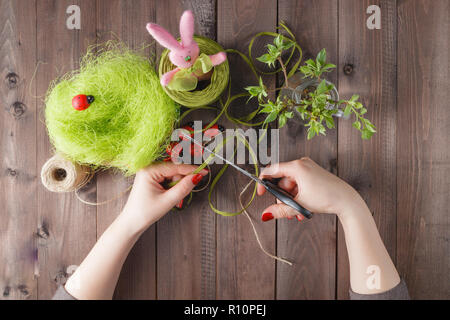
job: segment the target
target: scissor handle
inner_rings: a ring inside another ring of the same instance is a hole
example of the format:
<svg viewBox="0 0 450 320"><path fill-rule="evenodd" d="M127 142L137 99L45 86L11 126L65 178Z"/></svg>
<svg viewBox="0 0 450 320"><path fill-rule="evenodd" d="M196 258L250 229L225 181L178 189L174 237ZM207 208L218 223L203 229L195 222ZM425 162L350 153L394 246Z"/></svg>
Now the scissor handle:
<svg viewBox="0 0 450 320"><path fill-rule="evenodd" d="M263 178L262 183L263 181L265 189L268 191L282 202L295 210L299 212L305 217L309 219L311 219L313 215L311 212L296 202L290 194L284 190L280 188L269 180Z"/></svg>

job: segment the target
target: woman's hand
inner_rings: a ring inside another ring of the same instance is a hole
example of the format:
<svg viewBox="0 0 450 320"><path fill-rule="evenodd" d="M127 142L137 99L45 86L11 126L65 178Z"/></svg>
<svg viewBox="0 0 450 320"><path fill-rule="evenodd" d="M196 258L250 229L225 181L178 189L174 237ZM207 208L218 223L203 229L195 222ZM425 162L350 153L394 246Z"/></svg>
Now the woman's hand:
<svg viewBox="0 0 450 320"><path fill-rule="evenodd" d="M173 207L181 201L208 172L205 168L198 174L192 174L198 167L191 165L176 165L172 163L162 163L151 165L137 173L132 190L123 211L105 231L89 254L66 283L65 287L68 293L78 299L111 299L123 264L129 252L142 233L152 224L158 220ZM180 181L171 188L166 189L160 184L166 181Z"/></svg>
<svg viewBox="0 0 450 320"><path fill-rule="evenodd" d="M131 228L135 231L141 232L146 230L149 226L157 221L167 213L173 207L181 204L183 200L202 179L208 172L205 168L198 174L192 174L198 168L193 165L177 165L170 162L166 163L160 163L151 165L139 171L136 175L131 193L121 215L131 224ZM171 188L165 189L161 184L165 182L178 181L178 183Z"/></svg>
<svg viewBox="0 0 450 320"><path fill-rule="evenodd" d="M343 227L350 266L350 281L352 290L357 293L364 294L372 294L385 292L399 284L400 278L396 269L382 241L371 213L366 204L358 193L348 184L336 176L327 171L308 158L302 159L266 167L261 173L260 178L281 178L279 186L292 194L297 202L314 213L336 213ZM266 208L262 216L262 220L266 221L276 218L289 218L296 215L299 220L304 219L298 212L282 203L277 203ZM380 280L374 285L371 281L372 273L369 268L377 268ZM262 185L258 185L257 194L261 195L266 191Z"/></svg>
<svg viewBox="0 0 450 320"><path fill-rule="evenodd" d="M261 179L281 178L278 185L285 190L292 194L297 202L312 212L317 213L335 213L339 215L345 208L347 204L361 200L359 194L347 183L318 165L312 160L308 158L304 158L294 161L272 165L263 169L260 175ZM270 206L264 210L262 217L263 222L276 218L289 218L296 216L301 221L303 217L299 213L290 207L277 201L278 203ZM262 195L266 190L262 185L258 185L258 195Z"/></svg>

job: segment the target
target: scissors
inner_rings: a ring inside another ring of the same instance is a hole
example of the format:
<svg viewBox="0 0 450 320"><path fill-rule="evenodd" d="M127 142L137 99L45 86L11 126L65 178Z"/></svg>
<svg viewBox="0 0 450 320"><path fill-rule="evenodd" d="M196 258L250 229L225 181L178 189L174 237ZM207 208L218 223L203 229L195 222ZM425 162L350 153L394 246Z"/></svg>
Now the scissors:
<svg viewBox="0 0 450 320"><path fill-rule="evenodd" d="M204 146L200 143L188 135L183 133L186 138L203 149L209 152L237 170L257 183L261 185L269 192L283 203L297 211L305 217L311 219L314 214L299 204L294 200L293 196L273 183L269 180L265 179L260 179L247 171L236 165L232 162L223 157Z"/></svg>

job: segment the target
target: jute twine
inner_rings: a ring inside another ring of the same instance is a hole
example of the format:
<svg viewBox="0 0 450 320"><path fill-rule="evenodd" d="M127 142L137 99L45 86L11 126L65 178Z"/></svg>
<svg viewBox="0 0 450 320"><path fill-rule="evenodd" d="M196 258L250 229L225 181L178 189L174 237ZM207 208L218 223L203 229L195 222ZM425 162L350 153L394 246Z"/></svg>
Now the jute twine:
<svg viewBox="0 0 450 320"><path fill-rule="evenodd" d="M242 208L245 215L249 221L253 230L255 236L258 244L260 248L263 252L265 254L273 259L280 261L291 266L293 265L293 263L287 260L280 257L274 255L270 253L264 248L262 244L258 233L250 215L247 210L243 204L242 198L247 189L255 182L251 181L244 187L239 196L239 202Z"/></svg>
<svg viewBox="0 0 450 320"><path fill-rule="evenodd" d="M90 181L94 174L94 172L90 167L77 164L65 159L61 154L56 154L45 163L41 171L41 179L43 184L49 191L61 193L64 192L72 192L77 190L85 185Z"/></svg>
<svg viewBox="0 0 450 320"><path fill-rule="evenodd" d="M210 80L210 84L203 90L189 91L181 91L171 90L166 87L164 87L165 92L175 101L180 104L187 107L196 107L208 105L216 101L225 89L227 86L229 79L229 68L228 59L220 65L214 67L214 70ZM215 54L225 50L216 42L207 38L199 36L194 36L195 41L199 44L200 52L209 55ZM170 61L168 56L169 50L165 50L161 56L159 67L159 74L160 78L164 74L176 68Z"/></svg>

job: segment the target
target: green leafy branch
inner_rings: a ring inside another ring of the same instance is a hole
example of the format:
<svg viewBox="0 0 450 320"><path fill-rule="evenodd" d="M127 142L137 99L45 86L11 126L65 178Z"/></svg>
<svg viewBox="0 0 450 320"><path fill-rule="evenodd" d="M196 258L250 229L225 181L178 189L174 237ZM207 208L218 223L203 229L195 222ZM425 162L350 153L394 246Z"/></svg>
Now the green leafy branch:
<svg viewBox="0 0 450 320"><path fill-rule="evenodd" d="M337 67L336 65L326 62L327 55L325 49L322 49L318 54L315 60L310 59L305 62L305 65L300 67L299 70L305 77L321 79L322 74L326 72L330 72Z"/></svg>
<svg viewBox="0 0 450 320"><path fill-rule="evenodd" d="M342 100L337 103L340 104L345 104L346 106L344 110L344 116L348 116L353 113L356 119L353 123L352 126L361 132L363 139L370 139L375 132L376 134L376 127L367 119L363 116L367 113L367 109L363 106L361 102L358 103L359 95L353 95L350 100Z"/></svg>
<svg viewBox="0 0 450 320"><path fill-rule="evenodd" d="M265 63L270 67L275 67L276 60L280 63L285 79L285 86L288 87L288 79L286 67L282 59L282 55L283 51L288 50L296 44L291 40L287 39L280 34L274 38L273 44L267 44L268 52L257 58L258 61Z"/></svg>
<svg viewBox="0 0 450 320"><path fill-rule="evenodd" d="M268 114L265 120L265 123L270 123L278 118L278 124L280 128L284 126L289 118L293 118L294 113L287 108L288 106L280 99L279 95L275 103L270 100L267 101L267 103L261 105L262 109L258 112Z"/></svg>
<svg viewBox="0 0 450 320"><path fill-rule="evenodd" d="M249 100L253 98L257 98L259 105L259 114L266 114L264 124L268 124L278 119L278 125L281 129L287 122L287 120L294 117L294 109L298 112L302 120L306 121L305 125L308 129L308 139L312 139L315 135L326 135L326 129L335 129L335 124L333 115L338 112L339 106L345 106L344 115L349 117L352 113L355 117L354 127L361 132L363 139L370 139L372 135L376 132L376 128L369 120L364 117L368 110L358 101L359 95L354 95L348 100L332 101L332 92L336 87L322 78L323 74L330 72L337 66L327 62L327 54L324 48L318 54L315 60L311 59L307 60L298 70L303 74L304 78L316 79L319 84L314 88L308 88L302 93L302 97L299 104L294 103L291 99L278 97L275 102L268 98L269 92L282 89L268 90L260 76L258 86L250 86L245 88L248 92L250 96ZM277 61L279 62L282 71L284 75L285 81L283 88L289 88L288 75L285 63L282 60L283 52L297 43L278 34L274 39L272 44L267 44L267 52L256 59L266 64L270 67L274 68Z"/></svg>

